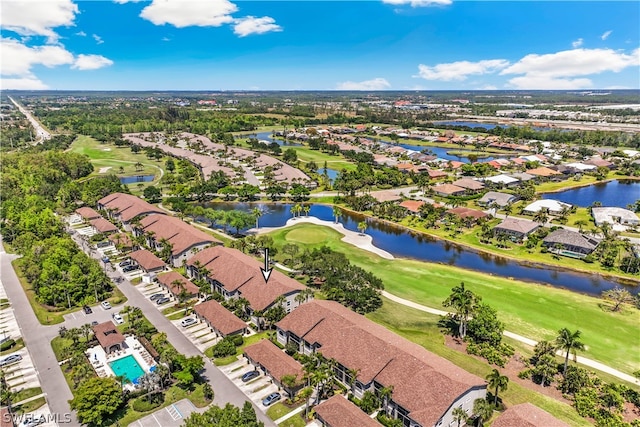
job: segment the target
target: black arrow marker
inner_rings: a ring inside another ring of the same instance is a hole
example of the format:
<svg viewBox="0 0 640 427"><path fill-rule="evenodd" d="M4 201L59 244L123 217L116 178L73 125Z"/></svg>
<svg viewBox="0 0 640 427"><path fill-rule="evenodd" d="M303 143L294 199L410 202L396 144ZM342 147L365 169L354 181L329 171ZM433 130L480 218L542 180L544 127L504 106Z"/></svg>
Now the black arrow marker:
<svg viewBox="0 0 640 427"><path fill-rule="evenodd" d="M265 256L265 263L264 268L261 268L261 270L263 277L265 281L265 284L268 283L272 270L272 268L269 268L269 252L268 248L264 248Z"/></svg>

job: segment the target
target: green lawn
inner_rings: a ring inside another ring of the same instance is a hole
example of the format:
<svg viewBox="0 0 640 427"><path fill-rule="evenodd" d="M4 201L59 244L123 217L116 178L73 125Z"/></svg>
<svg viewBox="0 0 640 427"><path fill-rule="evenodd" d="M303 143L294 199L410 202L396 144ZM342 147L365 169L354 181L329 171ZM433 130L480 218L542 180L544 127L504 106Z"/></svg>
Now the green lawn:
<svg viewBox="0 0 640 427"><path fill-rule="evenodd" d="M604 181L599 181L593 176L584 174L580 180L576 181L572 179L559 181L558 182L552 181L543 183L536 185L536 192L539 193L555 192L587 185L599 182L606 182ZM616 174L609 174L606 180L625 179L635 179L632 177Z"/></svg>
<svg viewBox="0 0 640 427"><path fill-rule="evenodd" d="M209 348L204 351L205 355L211 359L216 366L221 366L228 365L236 361L237 361L238 356L242 354L244 348L249 345L256 343L262 339L267 337L268 331L264 331L259 333L252 335L248 337L244 337L244 342L242 346L236 348L236 353L235 355L219 358L213 358L212 352L213 346Z"/></svg>
<svg viewBox="0 0 640 427"><path fill-rule="evenodd" d="M305 427L307 424L303 419L301 415L297 414L287 419L278 425L280 427Z"/></svg>
<svg viewBox="0 0 640 427"><path fill-rule="evenodd" d="M305 146L291 146L290 148L296 151L299 160L305 163L310 161L314 161L318 167L321 173L325 160L328 168L340 171L341 169L354 170L356 169L356 165L346 160L343 156L339 155L336 156L325 153L318 150L313 150Z"/></svg>
<svg viewBox="0 0 640 427"><path fill-rule="evenodd" d="M91 137L83 135L81 135L71 144L70 151L87 155L91 160L94 167L94 171L90 176L100 176L100 168L109 168L106 173L112 173L121 176L146 175L155 175L154 181L142 183L142 187L138 187L138 183L129 184L130 191L135 194L140 193L144 187L156 184L164 173L164 160L157 161L148 159L143 152L135 154L131 152L130 147L126 146L119 147L113 144L103 144ZM138 162L142 164L144 168L140 170L136 170L135 165ZM121 166L124 170L119 170Z"/></svg>
<svg viewBox="0 0 640 427"><path fill-rule="evenodd" d="M385 298L383 307L375 312L366 316L370 319L386 327L390 330L424 347L428 350L448 360L469 372L483 378L491 372L492 367L483 361L448 347L444 343L444 339L437 324L440 317L399 305ZM508 385L508 390L499 393L505 404L509 406L525 402L530 402L573 426L591 426L588 421L579 416L571 406L536 392L511 381Z"/></svg>
<svg viewBox="0 0 640 427"><path fill-rule="evenodd" d="M280 402L278 402L269 407L266 413L269 418L273 420L276 420L287 414L294 409L287 406Z"/></svg>
<svg viewBox="0 0 640 427"><path fill-rule="evenodd" d="M333 249L347 254L352 263L372 272L383 280L386 290L401 297L432 307L442 309L441 303L448 295L452 287L463 281L472 290L482 296L483 300L498 310L500 318L506 323L508 330L536 340L553 339L559 329L566 327L573 330L580 329L587 349L583 354L627 373L640 369L640 339L637 328L640 323L640 311L626 306L621 313L613 313L602 307L603 300L550 286L538 285L461 269L455 267L400 258L388 260L340 241L342 235L327 227L308 224L301 224L270 233L277 245L296 243L304 247L316 247L325 244Z"/></svg>

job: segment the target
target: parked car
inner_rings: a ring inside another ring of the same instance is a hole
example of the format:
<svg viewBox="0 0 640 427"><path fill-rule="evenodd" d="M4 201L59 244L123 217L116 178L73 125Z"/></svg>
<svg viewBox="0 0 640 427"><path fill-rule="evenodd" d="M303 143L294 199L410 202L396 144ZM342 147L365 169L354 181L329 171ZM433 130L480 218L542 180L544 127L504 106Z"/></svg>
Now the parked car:
<svg viewBox="0 0 640 427"><path fill-rule="evenodd" d="M281 399L281 395L279 393L275 392L269 395L262 400L263 405L265 406L269 406L274 403L280 400Z"/></svg>
<svg viewBox="0 0 640 427"><path fill-rule="evenodd" d="M170 301L170 298L166 297L163 297L158 299L157 298L156 303L157 305L161 305L166 303Z"/></svg>
<svg viewBox="0 0 640 427"><path fill-rule="evenodd" d="M22 360L22 356L19 354L12 354L0 360L0 367L9 365L15 363L20 362L18 361Z"/></svg>
<svg viewBox="0 0 640 427"><path fill-rule="evenodd" d="M117 312L112 315L112 317L113 319L116 324L120 324L124 323L124 321L121 315Z"/></svg>
<svg viewBox="0 0 640 427"><path fill-rule="evenodd" d="M139 266L135 265L130 265L125 267L121 270L125 273L126 273L138 270L140 269Z"/></svg>
<svg viewBox="0 0 640 427"><path fill-rule="evenodd" d="M107 241L101 241L103 242L98 242L96 245L97 248L103 248L107 247L111 245L111 242Z"/></svg>
<svg viewBox="0 0 640 427"><path fill-rule="evenodd" d="M186 318L181 321L181 325L184 327L188 327L193 325L197 323L197 320L193 318L189 317L190 318Z"/></svg>
<svg viewBox="0 0 640 427"><path fill-rule="evenodd" d="M86 314L90 314L92 313L92 309L88 305L84 305L83 308L84 313Z"/></svg>
<svg viewBox="0 0 640 427"><path fill-rule="evenodd" d="M99 324L98 321L95 320L91 322L91 326L97 326Z"/></svg>
<svg viewBox="0 0 640 427"><path fill-rule="evenodd" d="M132 261L130 259L126 259L128 260L125 260L119 263L120 268L121 267L125 267L131 265Z"/></svg>
<svg viewBox="0 0 640 427"><path fill-rule="evenodd" d="M251 371L249 371L244 374L243 374L241 378L243 382L247 382L253 379L258 377L260 375L259 371L255 370Z"/></svg>
<svg viewBox="0 0 640 427"><path fill-rule="evenodd" d="M29 417L25 418L19 426L22 427L35 427L42 424L46 422L45 417L41 415L41 416L37 417L39 416Z"/></svg>
<svg viewBox="0 0 640 427"><path fill-rule="evenodd" d="M165 294L161 293L157 293L150 296L150 298L151 301L154 301L163 297L165 297Z"/></svg>
<svg viewBox="0 0 640 427"><path fill-rule="evenodd" d="M101 305L103 309L108 310L112 308L110 303L108 301L104 301L99 305Z"/></svg>
<svg viewBox="0 0 640 427"><path fill-rule="evenodd" d="M106 257L106 256L102 258L102 262L106 264L111 262L110 261L109 257Z"/></svg>

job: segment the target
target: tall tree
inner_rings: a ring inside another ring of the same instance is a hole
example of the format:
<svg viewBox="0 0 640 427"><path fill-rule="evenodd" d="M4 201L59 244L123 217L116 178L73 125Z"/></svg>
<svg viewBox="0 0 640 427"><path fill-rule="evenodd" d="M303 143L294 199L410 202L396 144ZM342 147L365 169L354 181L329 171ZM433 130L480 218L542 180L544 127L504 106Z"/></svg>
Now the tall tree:
<svg viewBox="0 0 640 427"><path fill-rule="evenodd" d="M566 352L564 364L563 375L566 377L568 363L570 352L575 358L577 350L584 350L584 344L580 341L581 331L577 330L574 332L569 331L567 328L563 328L558 331L558 335L555 341L558 348L563 350Z"/></svg>
<svg viewBox="0 0 640 427"><path fill-rule="evenodd" d="M449 296L443 303L443 307L452 307L455 311L455 317L458 323L459 329L459 336L462 338L466 338L468 321L470 317L477 308L482 298L475 294L470 290L465 288L464 282L461 282L459 286L452 288L452 292Z"/></svg>
<svg viewBox="0 0 640 427"><path fill-rule="evenodd" d="M493 369L491 373L487 375L488 387L494 390L494 405L498 406L497 405L498 401L498 397L499 391L504 391L508 388L509 378L501 374L497 369Z"/></svg>
<svg viewBox="0 0 640 427"><path fill-rule="evenodd" d="M633 303L635 299L633 295L627 290L621 287L616 287L612 289L601 292L604 299L612 301L614 305L611 309L611 311L615 312L619 311L622 304L627 303Z"/></svg>
<svg viewBox="0 0 640 427"><path fill-rule="evenodd" d="M120 385L112 378L92 378L82 382L76 390L75 396L70 402L71 409L76 410L79 420L83 423L91 425L103 425L107 419L120 408L123 402L123 398Z"/></svg>
<svg viewBox="0 0 640 427"><path fill-rule="evenodd" d="M464 421L466 426L466 421L468 417L468 416L465 410L460 407L455 407L452 412L453 420L457 423L457 427L460 427L462 422Z"/></svg>

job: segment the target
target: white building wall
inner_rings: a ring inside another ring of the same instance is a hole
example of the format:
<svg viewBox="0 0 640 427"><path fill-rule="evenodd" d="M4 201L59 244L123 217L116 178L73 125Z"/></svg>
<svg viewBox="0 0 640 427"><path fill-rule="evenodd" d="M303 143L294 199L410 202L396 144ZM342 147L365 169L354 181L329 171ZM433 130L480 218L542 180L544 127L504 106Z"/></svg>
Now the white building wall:
<svg viewBox="0 0 640 427"><path fill-rule="evenodd" d="M478 389L471 389L464 394L451 405L436 425L436 427L448 427L457 426L457 421L454 421L452 412L457 407L461 407L467 412L468 416L473 414L473 404L476 399L486 399L486 388L480 388Z"/></svg>

